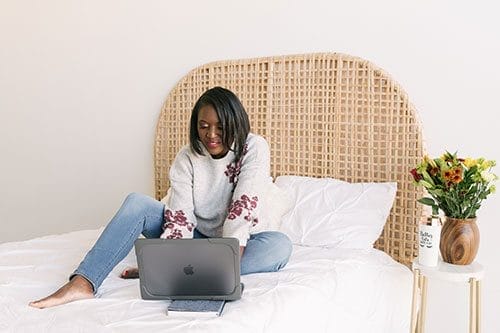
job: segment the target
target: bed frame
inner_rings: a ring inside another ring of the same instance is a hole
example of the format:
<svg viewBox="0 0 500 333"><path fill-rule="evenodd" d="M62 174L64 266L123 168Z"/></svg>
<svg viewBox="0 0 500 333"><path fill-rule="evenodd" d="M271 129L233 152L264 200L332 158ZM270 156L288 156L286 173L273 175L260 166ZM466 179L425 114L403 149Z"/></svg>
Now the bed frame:
<svg viewBox="0 0 500 333"><path fill-rule="evenodd" d="M413 185L409 172L421 159L424 153L421 127L414 107L409 103L407 94L388 74L368 61L348 55L335 53L322 53L213 62L196 68L182 78L169 94L162 108L158 123L154 150L155 184L156 198L163 198L169 186L168 170L179 149L188 142L189 133L188 124L192 108L198 97L206 90L215 86L227 87L238 95L249 114L252 132L260 134L268 140L271 148L271 172L273 177L284 175L297 175L315 177L330 177L351 182L373 182L394 181L399 184L395 202L382 234L375 244L376 248L384 251L396 260L408 266L417 253L417 226L423 212L416 200L422 196L422 190Z"/></svg>

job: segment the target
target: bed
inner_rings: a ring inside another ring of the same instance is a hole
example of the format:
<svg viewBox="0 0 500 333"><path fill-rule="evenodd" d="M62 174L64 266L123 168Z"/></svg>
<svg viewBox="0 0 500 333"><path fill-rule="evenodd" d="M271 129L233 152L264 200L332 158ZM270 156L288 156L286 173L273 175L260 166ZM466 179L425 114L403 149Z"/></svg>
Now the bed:
<svg viewBox="0 0 500 333"><path fill-rule="evenodd" d="M154 144L155 196L160 200L168 189L168 169L178 149L187 142L188 132L186 125L194 102L203 91L214 86L223 86L238 94L249 114L253 132L263 135L271 146L271 174L291 196L295 205L302 205L318 216L294 214L292 210L283 216L281 230L289 235L295 245L288 266L278 272L241 276L246 289L241 300L228 303L221 317L201 318L166 316L167 301L141 301L137 280L123 280L117 276L124 267L136 265L133 251L119 264L101 286L97 298L42 310L27 307L29 301L49 294L65 282L68 276L97 238L101 230L86 230L0 245L0 332L135 332L140 329L150 332L299 332L408 332L410 326L412 274L408 267L417 252L416 230L423 211L416 203L422 192L413 185L408 172L423 157L422 136L416 112L403 89L385 72L366 60L338 53L323 53L214 62L196 68L186 75L170 92L161 110ZM360 214L356 207L367 213Z"/></svg>

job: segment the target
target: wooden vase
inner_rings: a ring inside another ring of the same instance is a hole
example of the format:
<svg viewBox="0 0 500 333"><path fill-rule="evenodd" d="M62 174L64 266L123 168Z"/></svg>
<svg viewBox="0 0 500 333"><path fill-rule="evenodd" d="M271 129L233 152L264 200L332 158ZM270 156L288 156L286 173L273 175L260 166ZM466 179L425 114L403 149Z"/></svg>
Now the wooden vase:
<svg viewBox="0 0 500 333"><path fill-rule="evenodd" d="M459 265L467 265L473 262L479 247L480 237L479 230L476 223L476 218L471 218L465 219L445 217L445 222L441 231L440 250L443 260L448 263Z"/></svg>

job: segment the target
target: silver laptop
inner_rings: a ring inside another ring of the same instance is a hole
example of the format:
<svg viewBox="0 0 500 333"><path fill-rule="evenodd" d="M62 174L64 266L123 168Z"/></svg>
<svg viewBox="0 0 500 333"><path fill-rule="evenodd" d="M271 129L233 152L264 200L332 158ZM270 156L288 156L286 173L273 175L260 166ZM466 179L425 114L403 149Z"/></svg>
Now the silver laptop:
<svg viewBox="0 0 500 333"><path fill-rule="evenodd" d="M241 298L239 246L238 240L234 238L204 238L202 239L139 239L135 241L135 248L139 271L141 298L150 300L171 299L200 299L223 300L235 300Z"/></svg>

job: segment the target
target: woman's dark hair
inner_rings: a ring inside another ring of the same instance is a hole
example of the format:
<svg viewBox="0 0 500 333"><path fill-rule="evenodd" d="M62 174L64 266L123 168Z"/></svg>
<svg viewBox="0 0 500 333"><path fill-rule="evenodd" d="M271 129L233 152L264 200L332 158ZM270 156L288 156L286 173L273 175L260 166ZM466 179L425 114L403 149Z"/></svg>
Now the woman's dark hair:
<svg viewBox="0 0 500 333"><path fill-rule="evenodd" d="M204 92L196 102L192 111L190 122L190 145L192 150L198 154L203 155L202 146L198 133L198 115L201 108L207 105L212 106L216 112L222 128L222 142L224 146L230 149L234 143L235 160L237 161L242 156L245 143L250 130L250 125L248 116L242 104L236 95L229 90L221 87L214 87Z"/></svg>

